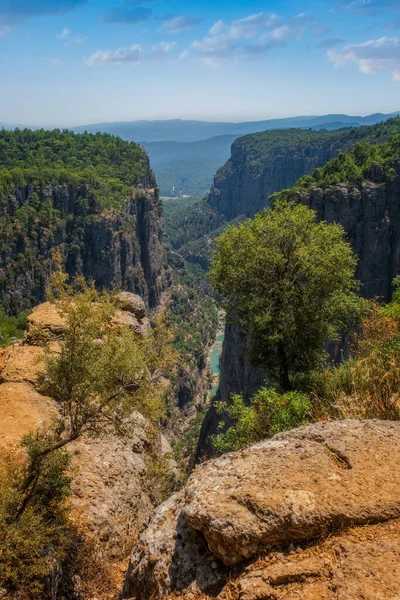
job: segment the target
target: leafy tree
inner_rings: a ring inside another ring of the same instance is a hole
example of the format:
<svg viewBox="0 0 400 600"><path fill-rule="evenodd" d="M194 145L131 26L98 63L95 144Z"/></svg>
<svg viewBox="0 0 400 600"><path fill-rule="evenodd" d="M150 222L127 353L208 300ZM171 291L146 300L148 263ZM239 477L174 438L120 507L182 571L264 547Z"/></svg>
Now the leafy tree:
<svg viewBox="0 0 400 600"><path fill-rule="evenodd" d="M324 345L329 340L338 339L339 333L351 330L361 317L363 302L356 294L358 285L354 277L356 260L340 224L317 223L315 213L304 206L278 202L272 210L258 214L253 220L248 220L238 227L229 227L218 240L210 272L211 281L221 297L224 308L250 333L252 362L264 369L273 381L279 383L283 390L291 390L295 377L307 374L325 359Z"/></svg>
<svg viewBox="0 0 400 600"><path fill-rule="evenodd" d="M216 404L219 413L225 411L232 425L226 428L225 421L220 421L220 429L226 429L213 438L213 448L218 454L238 450L250 444L272 436L279 432L293 428L305 423L311 418L312 408L309 395L298 392L288 392L284 394L280 394L274 389L261 388L251 401L250 406L246 405L241 395L232 395L232 402L228 407L222 401Z"/></svg>
<svg viewBox="0 0 400 600"><path fill-rule="evenodd" d="M26 328L26 319L30 311L25 311L21 313L16 317L7 317L5 314L0 304L0 347L4 347L10 345L13 341L22 337L24 332Z"/></svg>
<svg viewBox="0 0 400 600"><path fill-rule="evenodd" d="M70 492L70 480L67 471L71 456L65 451L60 450L39 458L45 439L42 433L37 432L24 437L21 445L26 454L26 459L17 453L3 453L0 457L0 586L10 592L18 592L18 598L44 598L43 587L45 577L49 575L54 568L55 562L63 560L72 542L71 531L68 521L68 507L66 500Z"/></svg>
<svg viewBox="0 0 400 600"><path fill-rule="evenodd" d="M83 277L78 277L73 284L67 284L67 275L59 271L54 274L51 280L53 291L50 297L66 323L61 351L56 357L48 356L46 369L40 381L42 391L53 398L60 406L61 415L56 424L52 438L42 454L61 448L84 434L97 435L107 427L117 432L124 432L129 425L129 418L135 410L140 410L152 423L158 423L163 414L164 406L158 389L161 376L173 363L174 355L170 345L171 337L161 320L143 336L126 327L116 327L114 320L116 309L109 292L98 293L92 284L87 284Z"/></svg>

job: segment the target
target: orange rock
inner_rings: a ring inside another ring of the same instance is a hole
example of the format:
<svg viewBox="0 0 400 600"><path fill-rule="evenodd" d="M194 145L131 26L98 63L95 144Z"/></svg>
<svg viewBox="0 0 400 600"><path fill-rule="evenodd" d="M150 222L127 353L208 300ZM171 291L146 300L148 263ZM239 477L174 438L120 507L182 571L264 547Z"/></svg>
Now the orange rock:
<svg viewBox="0 0 400 600"><path fill-rule="evenodd" d="M51 420L57 410L55 402L49 398L38 394L28 383L23 383L8 382L0 385L0 444L9 446L17 443L23 435Z"/></svg>

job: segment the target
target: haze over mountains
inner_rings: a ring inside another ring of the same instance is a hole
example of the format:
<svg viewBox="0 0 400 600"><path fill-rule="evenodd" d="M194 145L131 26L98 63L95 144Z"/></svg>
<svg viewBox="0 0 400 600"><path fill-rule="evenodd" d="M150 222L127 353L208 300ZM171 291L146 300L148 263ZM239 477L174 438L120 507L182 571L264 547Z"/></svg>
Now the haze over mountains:
<svg viewBox="0 0 400 600"><path fill-rule="evenodd" d="M119 136L129 141L159 142L163 141L190 142L203 140L222 135L232 135L236 136L249 134L270 129L277 129L293 127L298 128L326 128L330 124L334 124L336 128L350 126L375 124L400 113L400 112L389 114L377 113L363 117L359 116L351 116L343 114L333 114L318 116L299 116L277 119L272 119L261 121L234 123L235 122L213 122L190 120L176 120L140 121L90 124L72 128L77 133L86 131L91 132L99 131Z"/></svg>
<svg viewBox="0 0 400 600"><path fill-rule="evenodd" d="M85 131L94 132L100 131L117 135L128 141L138 141L143 145L148 153L162 195L178 195L205 194L209 190L216 172L230 156L230 148L235 139L244 135L267 130L293 128L334 130L340 128L375 124L400 113L387 114L377 113L365 117L340 114L333 114L317 116L298 116L280 119L239 123L227 122L208 122L187 120L141 121L93 124L74 128L77 133Z"/></svg>

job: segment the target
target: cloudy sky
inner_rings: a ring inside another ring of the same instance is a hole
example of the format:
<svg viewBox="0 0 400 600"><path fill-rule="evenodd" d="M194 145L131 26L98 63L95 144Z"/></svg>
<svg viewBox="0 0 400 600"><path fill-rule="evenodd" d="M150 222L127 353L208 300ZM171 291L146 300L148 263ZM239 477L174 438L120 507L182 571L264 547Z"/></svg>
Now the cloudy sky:
<svg viewBox="0 0 400 600"><path fill-rule="evenodd" d="M295 115L332 113L365 114L400 110L400 0L246 0L104 0L0 0L0 122L58 126L122 120L178 118L217 120L254 120Z"/></svg>

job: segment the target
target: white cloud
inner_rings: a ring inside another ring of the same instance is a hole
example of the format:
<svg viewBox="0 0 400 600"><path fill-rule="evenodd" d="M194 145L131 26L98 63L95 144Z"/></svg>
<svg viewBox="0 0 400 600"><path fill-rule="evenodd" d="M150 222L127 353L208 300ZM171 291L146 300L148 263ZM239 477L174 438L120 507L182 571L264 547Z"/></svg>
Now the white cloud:
<svg viewBox="0 0 400 600"><path fill-rule="evenodd" d="M176 42L168 42L162 41L152 47L151 52L145 55L145 58L156 59L161 59L167 57L176 46Z"/></svg>
<svg viewBox="0 0 400 600"><path fill-rule="evenodd" d="M357 65L360 72L366 74L375 73L381 70L387 70L391 73L393 80L400 81L400 37L384 37L375 40L371 40L358 44L348 45L340 50L331 50L327 53L334 66L339 67L349 63L353 63Z"/></svg>
<svg viewBox="0 0 400 600"><path fill-rule="evenodd" d="M139 63L143 55L143 51L140 45L135 44L127 48L122 48L112 51L98 51L87 58L86 63L88 66L92 66L104 64L112 64Z"/></svg>
<svg viewBox="0 0 400 600"><path fill-rule="evenodd" d="M144 60L161 60L168 57L176 46L176 42L167 42L163 41L153 46L149 51L144 51L141 45L136 44L126 48L122 48L112 51L97 51L89 57L85 61L88 66L102 65L107 64L136 64Z"/></svg>
<svg viewBox="0 0 400 600"><path fill-rule="evenodd" d="M274 47L283 45L292 40L299 39L303 34L313 23L313 17L306 13L302 13L287 21L283 21L274 13L259 12L229 23L219 20L211 27L206 37L192 42L192 49L202 54L201 58L202 62L210 66L218 66L223 62L227 60L238 62L261 56Z"/></svg>
<svg viewBox="0 0 400 600"><path fill-rule="evenodd" d="M70 29L66 28L64 28L61 32L61 33L57 35L57 38L60 39L65 39L69 37L72 33Z"/></svg>
<svg viewBox="0 0 400 600"><path fill-rule="evenodd" d="M179 57L179 61L183 61L189 58L190 56L190 52L186 49L181 53Z"/></svg>
<svg viewBox="0 0 400 600"><path fill-rule="evenodd" d="M201 18L191 15L181 15L172 17L165 20L161 28L168 33L173 34L191 30L192 29L201 22Z"/></svg>
<svg viewBox="0 0 400 600"><path fill-rule="evenodd" d="M372 15L375 13L380 13L388 9L398 9L399 5L398 0L351 0L353 1L342 3L342 7L355 13L366 15Z"/></svg>
<svg viewBox="0 0 400 600"><path fill-rule="evenodd" d="M73 35L72 31L68 28L64 28L57 36L57 39L64 41L64 45L67 46L74 43L79 44L79 43L83 43L86 39L86 38L78 36Z"/></svg>

